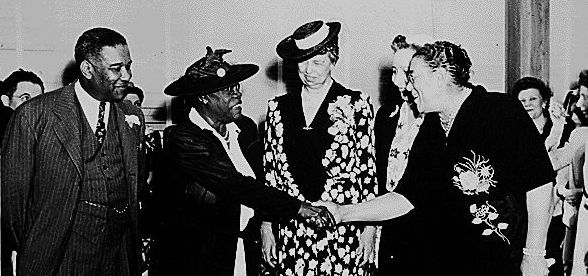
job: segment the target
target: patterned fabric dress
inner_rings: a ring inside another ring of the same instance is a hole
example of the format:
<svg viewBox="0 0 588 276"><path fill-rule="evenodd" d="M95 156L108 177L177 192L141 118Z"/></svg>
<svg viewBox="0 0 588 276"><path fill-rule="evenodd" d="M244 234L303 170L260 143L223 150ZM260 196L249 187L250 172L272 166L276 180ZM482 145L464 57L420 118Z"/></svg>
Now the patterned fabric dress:
<svg viewBox="0 0 588 276"><path fill-rule="evenodd" d="M368 96L362 93L349 90L334 82L311 124L307 127L303 115L300 94L289 94L277 97L269 101L266 128L264 165L267 185L278 188L303 201L325 200L343 204L357 203L374 198L377 192L373 143L373 109ZM280 275L362 275L363 269L357 266L356 252L362 227L353 224L337 225L334 229L317 230L303 220L294 219L280 223L277 241Z"/></svg>

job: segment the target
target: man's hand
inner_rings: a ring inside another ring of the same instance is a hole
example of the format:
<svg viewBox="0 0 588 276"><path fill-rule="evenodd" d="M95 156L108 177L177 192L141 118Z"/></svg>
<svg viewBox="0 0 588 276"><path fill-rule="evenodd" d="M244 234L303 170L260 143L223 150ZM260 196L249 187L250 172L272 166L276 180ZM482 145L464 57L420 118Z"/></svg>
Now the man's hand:
<svg viewBox="0 0 588 276"><path fill-rule="evenodd" d="M309 203L303 202L299 210L298 215L308 220L312 224L319 229L324 228L328 228L333 226L336 224L335 220L333 216L326 207L322 206L313 206Z"/></svg>

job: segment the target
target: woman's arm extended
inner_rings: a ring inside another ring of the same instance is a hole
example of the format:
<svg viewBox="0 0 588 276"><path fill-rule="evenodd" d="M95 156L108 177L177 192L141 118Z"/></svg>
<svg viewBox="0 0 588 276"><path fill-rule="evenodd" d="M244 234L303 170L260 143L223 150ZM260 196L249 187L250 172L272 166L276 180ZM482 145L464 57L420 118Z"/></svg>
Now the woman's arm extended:
<svg viewBox="0 0 588 276"><path fill-rule="evenodd" d="M389 193L361 203L346 205L338 205L334 203L321 201L314 203L315 205L326 206L334 216L337 223L357 221L367 221L371 222L376 221L380 221L392 219L406 214L415 207L402 195L394 192L389 192Z"/></svg>

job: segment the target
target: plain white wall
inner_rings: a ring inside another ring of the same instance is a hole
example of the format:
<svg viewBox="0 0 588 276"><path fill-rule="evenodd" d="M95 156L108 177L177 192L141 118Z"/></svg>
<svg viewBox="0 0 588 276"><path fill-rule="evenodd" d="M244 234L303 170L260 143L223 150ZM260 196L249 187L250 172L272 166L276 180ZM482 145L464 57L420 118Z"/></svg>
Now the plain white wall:
<svg viewBox="0 0 588 276"><path fill-rule="evenodd" d="M338 0L238 1L155 1L138 0L124 1L106 0L96 1L3 0L0 16L0 78L4 78L12 71L20 67L39 73L49 91L61 86L61 73L68 62L72 60L75 41L84 30L97 26L105 26L118 30L127 38L133 61L133 81L146 92L145 110L148 114L153 107L165 107L169 100L162 92L165 86L185 72L185 68L204 55L206 46L233 49L225 57L228 61L257 63L261 68L260 72L242 84L244 91L244 112L259 121L265 113L267 99L281 93L283 85L268 76L268 70L280 60L275 52L276 44L303 23L316 19L337 20L342 23L340 38L341 57L333 76L344 85L370 94L377 108L380 91L382 70L390 66L391 52L389 45L396 34L426 34L439 39L446 39L462 45L467 50L474 65L472 82L483 84L490 90L504 91L504 9L504 1L466 0L402 0L372 1Z"/></svg>
<svg viewBox="0 0 588 276"><path fill-rule="evenodd" d="M571 82L578 80L579 72L583 69L588 69L588 17L585 15L588 10L588 1L582 0L559 0L550 2L550 86L554 93L555 99L562 100L569 87Z"/></svg>

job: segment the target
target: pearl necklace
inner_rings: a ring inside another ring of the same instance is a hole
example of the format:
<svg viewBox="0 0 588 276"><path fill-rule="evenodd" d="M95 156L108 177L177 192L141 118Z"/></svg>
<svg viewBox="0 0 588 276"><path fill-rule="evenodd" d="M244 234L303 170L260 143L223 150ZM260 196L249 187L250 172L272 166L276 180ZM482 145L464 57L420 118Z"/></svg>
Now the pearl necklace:
<svg viewBox="0 0 588 276"><path fill-rule="evenodd" d="M449 132L450 131L455 120L455 118L461 106L466 99L470 94L471 92L471 88L464 88L464 93L462 97L458 102L457 107L455 111L445 116L445 120L441 115L439 117L441 125L444 130L446 136L448 136Z"/></svg>

